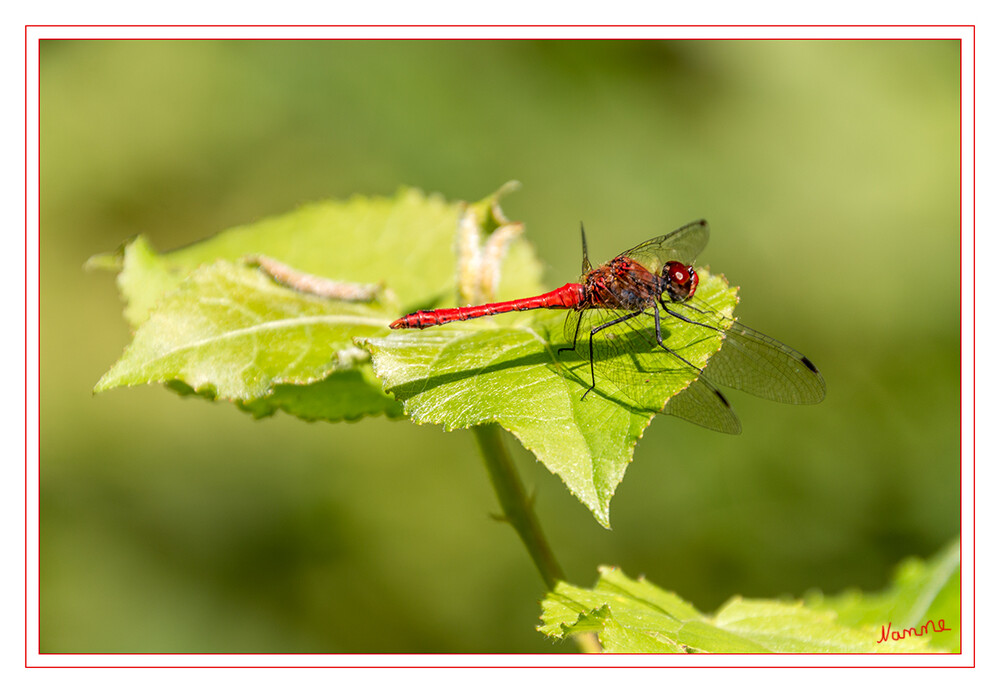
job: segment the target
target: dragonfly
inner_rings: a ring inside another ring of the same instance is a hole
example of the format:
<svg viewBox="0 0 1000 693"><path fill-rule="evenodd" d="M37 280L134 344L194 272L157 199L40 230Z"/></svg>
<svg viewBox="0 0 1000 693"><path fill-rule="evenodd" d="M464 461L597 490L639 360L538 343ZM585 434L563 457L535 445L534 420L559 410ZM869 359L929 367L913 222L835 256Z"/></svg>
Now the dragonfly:
<svg viewBox="0 0 1000 693"><path fill-rule="evenodd" d="M612 383L640 411L668 414L723 433L736 434L742 430L740 422L719 386L731 387L768 400L794 404L815 404L825 399L825 382L816 365L801 353L739 321L716 312L696 296L700 279L693 264L710 239L708 222L700 220L637 245L595 269L589 262L585 232L581 223L583 257L581 280L533 297L479 305L412 312L390 324L391 329L419 329L515 311L553 309L569 311L563 327L567 345L557 353L574 352L589 365L589 386L583 398L597 387L598 375ZM663 337L684 326L705 337L722 336L721 346L701 369ZM684 388L664 400L662 385L668 377L676 379Z"/></svg>

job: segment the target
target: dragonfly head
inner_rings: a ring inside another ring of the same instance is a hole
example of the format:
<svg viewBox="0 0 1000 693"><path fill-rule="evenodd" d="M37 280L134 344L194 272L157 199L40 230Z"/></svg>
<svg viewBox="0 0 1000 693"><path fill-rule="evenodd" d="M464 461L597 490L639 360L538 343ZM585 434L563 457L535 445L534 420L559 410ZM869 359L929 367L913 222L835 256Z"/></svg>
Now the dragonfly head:
<svg viewBox="0 0 1000 693"><path fill-rule="evenodd" d="M672 302L683 302L692 297L696 290L699 279L694 267L675 261L670 261L665 264L662 271L662 276L665 282L665 290Z"/></svg>

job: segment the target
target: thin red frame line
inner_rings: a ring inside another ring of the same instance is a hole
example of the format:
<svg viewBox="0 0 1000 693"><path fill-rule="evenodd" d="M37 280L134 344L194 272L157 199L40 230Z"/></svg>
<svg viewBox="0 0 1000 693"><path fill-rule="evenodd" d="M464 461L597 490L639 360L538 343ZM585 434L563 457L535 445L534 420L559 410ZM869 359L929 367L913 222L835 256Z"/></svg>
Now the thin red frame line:
<svg viewBox="0 0 1000 693"><path fill-rule="evenodd" d="M485 664L465 665L443 664L420 665L378 664L374 665L358 664L256 665L195 665L187 664L165 665L150 664L146 665L42 665L25 667L32 669L213 669L527 669L723 669L822 669L826 668L849 669L972 669L974 665L956 665L952 666L934 665L847 665L834 667L826 665L763 665L677 664L655 665L640 664L630 665L587 665L568 664L562 665L540 664ZM507 654L493 656L519 656ZM406 655L381 655L389 657ZM421 654L408 656L430 656ZM543 655L548 656L566 656L562 655ZM691 655L698 658L703 655ZM598 656L604 657L609 652Z"/></svg>
<svg viewBox="0 0 1000 693"><path fill-rule="evenodd" d="M481 36L443 37L297 37L267 38L237 37L225 38L191 37L181 39L158 37L105 37L95 36L87 38L72 38L54 37L40 38L39 41L185 41L193 42L204 41L224 41L228 42L247 41L293 41L297 42L314 41L342 42L353 41L415 41L455 41L474 41L478 42L493 41L664 41L689 41L693 42L724 41L758 41L779 42L806 41L810 42L851 40L852 41L955 41L960 39L940 37L881 38L877 39L861 38L852 39L821 37L769 38L739 37L730 39L687 37L680 38L664 37L593 38L587 37L570 37L551 39L541 39L533 37L522 37L512 38Z"/></svg>
<svg viewBox="0 0 1000 693"><path fill-rule="evenodd" d="M62 27L62 28L96 27L122 28L151 27L153 28L174 28L175 27L281 28L281 27L294 27L315 28L318 27L355 27L394 28L394 27L561 27L561 28L643 27L643 28L661 28L662 27L800 27L972 28L973 38L972 101L973 101L972 166L973 167L972 199L973 198L973 230L975 226L975 24L934 25L642 25L642 24L622 24L622 25L446 25L431 24L371 25L25 25L25 128L27 129L28 106L27 91L28 90L27 60L28 60L28 31L30 28ZM99 656L303 656L317 653L114 653ZM372 668L365 665L290 665L266 666L250 665L178 666L178 668ZM512 666L458 665L397 666L391 664L377 668L580 668L570 664L569 666L541 665L541 666L511 665ZM973 343L972 350L973 383L973 458L972 457L973 491L973 512L975 508L975 291L973 290L973 319L972 319ZM823 668L814 665L692 665L683 668ZM808 38L809 37L779 38L780 39L729 37L728 39L687 38L677 40L846 40L842 38ZM80 667L58 665L44 668L154 668L155 665L85 665ZM25 215L25 322L28 314L27 254L28 214ZM27 536L28 510L27 510L28 489L27 490L28 457L25 449L25 555L27 556L28 535ZM318 653L318 656L406 656L406 653L352 653L352 654ZM240 39L240 38L210 39L211 38L171 39L171 38L142 39L133 36L114 40L275 40L275 39ZM27 633L28 633L28 616L27 594L25 594L25 668L43 668L28 664ZM955 665L950 667L944 665L919 665L905 668L975 668L975 651L971 665ZM962 102L960 97L960 174L959 189L962 194ZM949 39L949 38L920 39L916 37L893 39L866 38L861 40L958 40L960 44L964 39ZM882 654L882 653L787 653L787 654L809 654L837 655ZM25 181L28 169L28 145L27 131L25 134ZM94 653L67 653L40 656L94 656ZM670 666L637 665L623 668L677 668L675 665ZM972 235L973 281L975 280L975 232ZM853 665L843 668L899 668L890 666ZM975 602L975 560L972 560L972 579L973 602ZM28 374L25 365L25 411L27 411L28 389L27 389ZM40 365L40 287L38 301L39 335L38 355ZM962 529L961 505L962 499L960 494L960 566L962 561L961 529ZM457 653L457 655L487 656L495 653ZM548 653L519 653L521 656L549 656ZM962 208L960 198L960 249L962 236ZM24 567L25 589L28 579L27 560ZM40 220L40 173L38 167L39 215ZM28 205L28 188L25 186L25 211ZM975 616L972 614L973 640L975 640ZM37 125L40 138L40 104L39 105ZM25 416L25 441L28 435L28 422ZM25 333L25 358L27 359L28 341ZM470 37L456 37L455 40L478 40ZM897 654L951 654L953 653L897 653ZM485 40L533 40L533 39L485 39ZM652 654L652 653L604 653L605 654ZM973 545L975 544L975 526L973 522ZM38 402L38 417L40 422L40 397ZM960 652L962 651L962 634L960 630ZM961 277L961 252L958 265ZM343 40L343 39L306 39L306 40ZM40 368L37 383L40 391ZM705 653L726 656L727 653ZM960 466L960 488L961 488L962 467ZM62 39L62 40L94 40L94 39ZM960 284L960 305L963 290ZM641 40L641 39L610 39L610 40ZM304 40L292 38L278 40ZM393 38L381 40L406 40ZM962 53L959 56L961 70ZM960 376L963 368L960 360ZM38 608L40 622L40 598ZM962 407L960 398L960 421ZM960 438L960 460L962 443ZM959 598L961 608L961 589ZM364 39L346 39L346 40L364 40ZM39 65L39 80L40 80L40 65ZM409 653L409 654L424 654L424 653Z"/></svg>
<svg viewBox="0 0 1000 693"><path fill-rule="evenodd" d="M27 416L28 406L28 330L28 239L29 235L28 222L28 167L29 145L27 128L28 128L28 29L26 25L25 30L24 63L25 77L24 122L25 132L24 177L25 182L24 193L25 224L24 235L24 314L26 330L24 339L25 371L24 409L25 413L25 450L24 471L25 475L24 496L24 530L25 552L24 579L25 599L24 616L25 666L28 667L28 601L27 597L28 571L28 483L28 420ZM39 391L39 416L40 414L40 361L39 363L38 385ZM40 303L39 305L39 348L40 352ZM40 420L39 422L39 446L40 444ZM39 618L40 616L40 598L39 600Z"/></svg>
<svg viewBox="0 0 1000 693"><path fill-rule="evenodd" d="M27 24L25 28L137 28L141 27L162 28L356 28L687 28L882 28L974 28L976 24L905 24L901 25L881 24L244 24L231 25L215 24L108 24L95 25L86 24Z"/></svg>
<svg viewBox="0 0 1000 693"><path fill-rule="evenodd" d="M976 455L975 447L976 407L976 397L975 376L976 372L975 303L976 256L975 252L976 210L976 92L975 88L976 58L975 26L972 25L972 131L971 137L972 177L971 189L972 201L972 273L973 277L972 302L972 463L972 511L973 515L972 532L972 544L975 548L975 535L976 525L975 521L976 499L975 471ZM972 621L972 641L976 642L976 620L974 610L976 599L975 553L973 550L971 573L973 608L969 610ZM962 519L960 514L960 572L962 567L963 544L961 540L961 525ZM972 652L972 666L975 667L975 648ZM960 510L962 505L962 495L960 489ZM962 647L962 639L960 630L960 652ZM960 588L960 610L962 605L961 590ZM958 266L961 272L961 256ZM961 217L961 200L960 202L960 221Z"/></svg>

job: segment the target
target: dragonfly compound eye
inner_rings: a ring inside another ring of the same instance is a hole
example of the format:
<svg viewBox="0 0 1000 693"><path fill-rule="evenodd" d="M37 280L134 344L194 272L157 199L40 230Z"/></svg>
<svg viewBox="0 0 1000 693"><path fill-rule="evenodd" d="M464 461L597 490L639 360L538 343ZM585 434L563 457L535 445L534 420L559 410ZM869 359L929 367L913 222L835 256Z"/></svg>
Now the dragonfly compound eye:
<svg viewBox="0 0 1000 693"><path fill-rule="evenodd" d="M694 295L698 282L698 276L693 266L687 266L680 262L672 261L666 264L663 274L666 280L666 290L671 300L675 302L682 302Z"/></svg>

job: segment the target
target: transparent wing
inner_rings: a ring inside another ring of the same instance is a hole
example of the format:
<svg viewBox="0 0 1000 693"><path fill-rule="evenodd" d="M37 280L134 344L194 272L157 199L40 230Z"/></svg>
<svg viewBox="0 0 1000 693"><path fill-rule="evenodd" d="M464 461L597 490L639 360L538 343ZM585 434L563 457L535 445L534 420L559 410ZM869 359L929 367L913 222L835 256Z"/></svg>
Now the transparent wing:
<svg viewBox="0 0 1000 693"><path fill-rule="evenodd" d="M709 241L709 227L706 221L700 220L684 226L668 234L654 238L626 251L618 256L632 258L654 273L658 272L665 263L671 261L678 261L688 265L693 264L698 255L703 251Z"/></svg>
<svg viewBox="0 0 1000 693"><path fill-rule="evenodd" d="M825 396L825 381L813 363L800 352L739 322L721 318L711 311L700 308L693 302L689 304L675 304L670 306L671 310L689 320L725 331L725 338L718 353L711 357L702 374L714 383L734 388L762 398L783 403L812 404L822 401Z"/></svg>
<svg viewBox="0 0 1000 693"><path fill-rule="evenodd" d="M691 383L688 387L672 397L662 409L662 413L678 417L710 429L729 434L738 434L742 431L740 421L721 392L705 378L701 377Z"/></svg>
<svg viewBox="0 0 1000 693"><path fill-rule="evenodd" d="M653 310L640 311L594 308L568 314L565 326L566 345L575 345L576 361L566 366L588 387L593 382L600 393L613 398L618 393L640 410L672 415L714 430L734 434L740 432L740 423L723 395L693 364L703 363L708 354L718 349L717 330L685 324L668 316L661 324L662 347L656 341L655 315Z"/></svg>
<svg viewBox="0 0 1000 693"><path fill-rule="evenodd" d="M803 354L743 324L694 305L672 304L669 312L660 310L663 347L656 342L655 310L633 311L596 308L570 313L565 324L566 344L574 346L579 359L571 370L588 386L592 383L605 394L619 392L641 410L672 415L717 431L738 434L741 424L717 386L723 385L781 403L806 404L818 403L825 398L825 382L815 366ZM721 349L717 340L723 333Z"/></svg>

